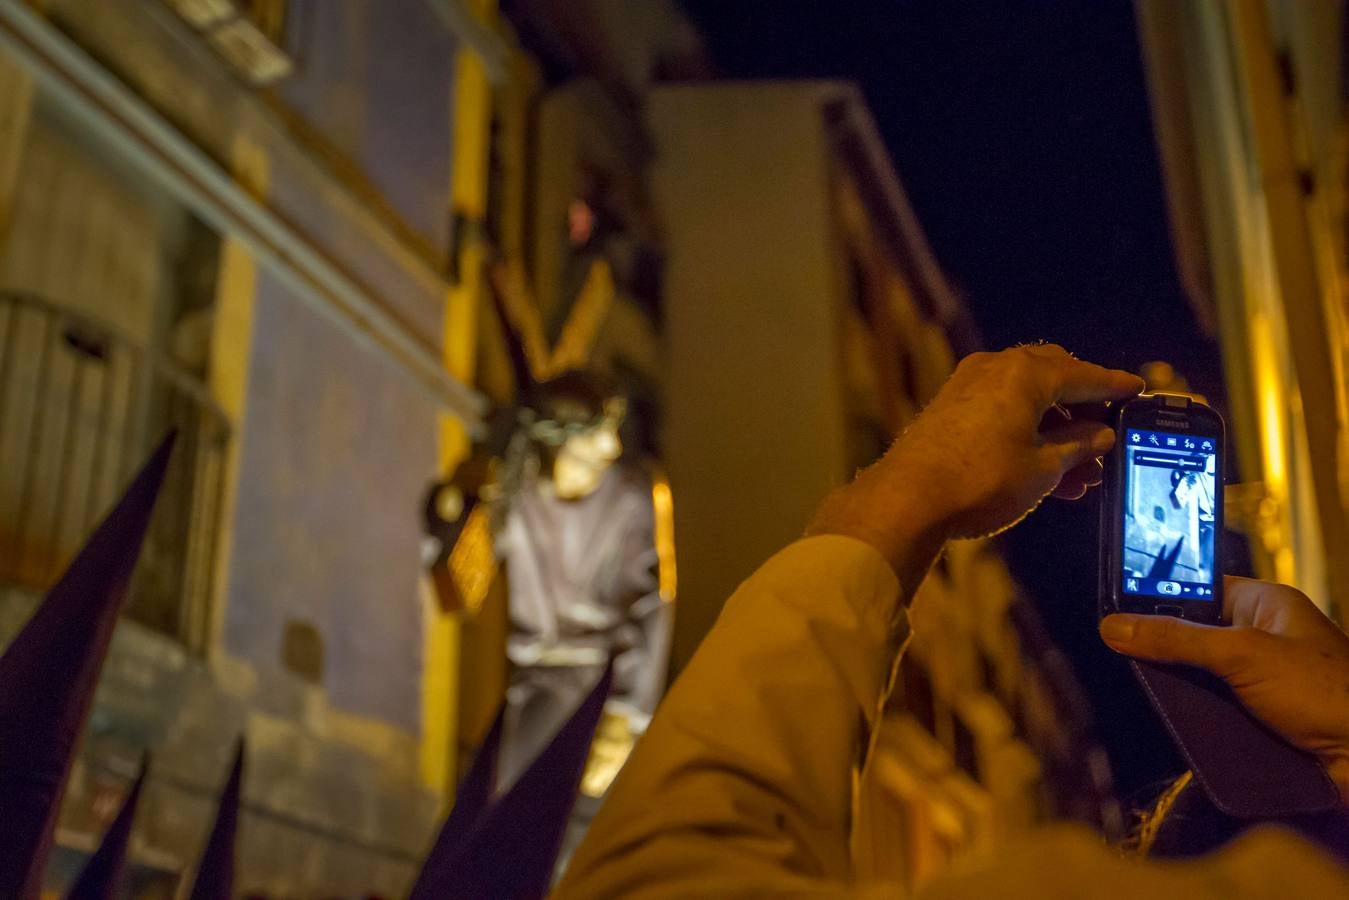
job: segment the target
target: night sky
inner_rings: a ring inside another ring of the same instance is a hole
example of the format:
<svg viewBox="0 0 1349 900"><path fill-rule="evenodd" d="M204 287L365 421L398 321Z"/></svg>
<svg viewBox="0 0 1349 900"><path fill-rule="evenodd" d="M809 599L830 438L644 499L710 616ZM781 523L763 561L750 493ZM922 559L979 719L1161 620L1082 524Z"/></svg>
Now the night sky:
<svg viewBox="0 0 1349 900"><path fill-rule="evenodd" d="M1102 1L977 3L948 0L840 0L834 3L683 0L705 36L720 77L840 77L857 81L868 99L913 204L944 269L970 305L989 349L1045 338L1094 361L1131 370L1154 358L1170 361L1218 406L1223 402L1217 343L1201 333L1180 288L1170 245L1163 191L1131 3ZM1098 731L1112 753L1118 783L1127 795L1180 766L1123 664L1103 647L1095 633L1096 505L1050 501L1003 540L1018 580L1033 595L1096 705Z"/></svg>

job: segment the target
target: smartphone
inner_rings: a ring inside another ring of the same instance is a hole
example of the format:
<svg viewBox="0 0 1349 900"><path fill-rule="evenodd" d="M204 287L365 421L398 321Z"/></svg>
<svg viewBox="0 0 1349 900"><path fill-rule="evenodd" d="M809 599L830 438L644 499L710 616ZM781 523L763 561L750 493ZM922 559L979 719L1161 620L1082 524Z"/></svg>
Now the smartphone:
<svg viewBox="0 0 1349 900"><path fill-rule="evenodd" d="M1215 625L1221 621L1223 582L1218 566L1223 525L1223 477L1225 458L1225 430L1222 418L1211 408L1185 395L1150 394L1122 403L1115 422L1117 445L1107 459L1101 514L1101 611L1169 615Z"/></svg>

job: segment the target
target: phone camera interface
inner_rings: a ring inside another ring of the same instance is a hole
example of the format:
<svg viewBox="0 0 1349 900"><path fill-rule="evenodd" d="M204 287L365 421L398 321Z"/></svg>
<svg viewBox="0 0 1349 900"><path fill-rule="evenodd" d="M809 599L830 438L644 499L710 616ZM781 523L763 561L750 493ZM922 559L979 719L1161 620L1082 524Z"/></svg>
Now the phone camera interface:
<svg viewBox="0 0 1349 900"><path fill-rule="evenodd" d="M1126 431L1123 540L1123 586L1125 593L1193 600L1213 600L1217 476L1216 444L1214 438L1156 431L1130 429Z"/></svg>

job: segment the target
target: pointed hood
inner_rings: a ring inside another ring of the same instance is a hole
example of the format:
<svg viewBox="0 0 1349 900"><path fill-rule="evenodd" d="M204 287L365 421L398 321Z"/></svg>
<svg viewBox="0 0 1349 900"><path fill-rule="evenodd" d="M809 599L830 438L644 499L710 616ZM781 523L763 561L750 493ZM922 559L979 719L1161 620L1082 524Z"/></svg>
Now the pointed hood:
<svg viewBox="0 0 1349 900"><path fill-rule="evenodd" d="M111 900L122 895L119 890L124 872L132 825L149 766L149 754L143 757L138 775L125 798L118 814L107 831L96 853L91 857L67 894L65 900Z"/></svg>
<svg viewBox="0 0 1349 900"><path fill-rule="evenodd" d="M458 851L490 804L495 786L500 741L504 717L504 705L481 743L470 769L458 786L454 803L410 893L409 900L425 900L445 895L435 887L453 874L452 868Z"/></svg>
<svg viewBox="0 0 1349 900"><path fill-rule="evenodd" d="M0 659L0 809L4 810L5 826L0 831L0 897L37 898L52 843L57 815L77 744L91 706L94 690L168 464L173 444L172 434L163 441Z"/></svg>
<svg viewBox="0 0 1349 900"><path fill-rule="evenodd" d="M235 846L242 786L245 744L243 737L238 740L231 772L220 798L215 821L198 865L190 900L228 900L232 899L235 864Z"/></svg>
<svg viewBox="0 0 1349 900"><path fill-rule="evenodd" d="M522 898L543 897L548 892L557 858L600 717L612 683L612 663L587 697L516 783L490 807L458 849L450 864L437 870L437 882L419 881L420 897L499 897Z"/></svg>

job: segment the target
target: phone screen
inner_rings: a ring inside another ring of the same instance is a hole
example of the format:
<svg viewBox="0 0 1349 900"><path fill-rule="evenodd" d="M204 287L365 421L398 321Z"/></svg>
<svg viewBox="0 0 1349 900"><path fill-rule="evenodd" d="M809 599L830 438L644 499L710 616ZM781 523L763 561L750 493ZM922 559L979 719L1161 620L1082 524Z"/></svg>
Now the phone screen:
<svg viewBox="0 0 1349 900"><path fill-rule="evenodd" d="M1126 594L1173 598L1181 600L1214 600L1215 528L1218 482L1217 440L1212 437L1128 428L1124 436L1125 464L1123 494L1122 590Z"/></svg>

